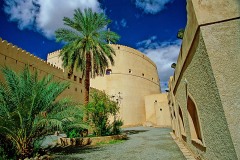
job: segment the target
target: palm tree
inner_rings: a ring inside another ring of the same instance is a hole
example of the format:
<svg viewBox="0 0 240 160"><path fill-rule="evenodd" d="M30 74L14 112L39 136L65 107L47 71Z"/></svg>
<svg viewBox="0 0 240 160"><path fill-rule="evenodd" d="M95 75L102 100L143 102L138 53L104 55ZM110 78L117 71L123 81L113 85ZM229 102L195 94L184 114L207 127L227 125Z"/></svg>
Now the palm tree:
<svg viewBox="0 0 240 160"><path fill-rule="evenodd" d="M86 126L82 123L83 113L79 107L67 99L63 99L59 101L54 100L68 87L68 83L52 82L52 76L46 76L39 81L37 72L31 74L27 66L21 73L18 74L5 66L2 70L6 82L0 84L0 136L3 137L12 142L15 147L18 156L23 159L32 155L35 142L36 142L50 131L63 129L63 127L74 125L81 125Z"/></svg>
<svg viewBox="0 0 240 160"><path fill-rule="evenodd" d="M74 11L74 15L72 19L66 17L65 16L63 20L65 25L71 28L66 29L60 28L55 32L57 41L64 41L66 44L61 51L60 55L63 61L63 66L69 69L69 74L72 75L74 69L78 70L79 68L85 76L85 87L86 91L85 96L85 104L87 104L89 100L89 95L90 77L95 77L96 74L104 74L105 71L109 64L109 62L114 65L113 55L116 55L114 51L108 43L115 43L120 37L114 32L106 30L107 25L111 22L104 13L98 13L94 12L90 9L85 9L83 13L80 9Z"/></svg>

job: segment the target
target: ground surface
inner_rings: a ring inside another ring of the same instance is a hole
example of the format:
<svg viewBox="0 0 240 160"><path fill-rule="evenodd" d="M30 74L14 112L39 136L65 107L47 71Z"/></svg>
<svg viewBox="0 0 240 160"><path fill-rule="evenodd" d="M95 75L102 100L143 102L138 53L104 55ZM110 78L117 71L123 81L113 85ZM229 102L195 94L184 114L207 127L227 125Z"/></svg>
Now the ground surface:
<svg viewBox="0 0 240 160"><path fill-rule="evenodd" d="M91 147L78 148L74 147L68 147L61 150L55 150L54 159L67 160L185 160L185 158L174 141L172 139L169 133L172 130L164 128L137 127L125 129L128 134L129 139L121 143L102 145Z"/></svg>

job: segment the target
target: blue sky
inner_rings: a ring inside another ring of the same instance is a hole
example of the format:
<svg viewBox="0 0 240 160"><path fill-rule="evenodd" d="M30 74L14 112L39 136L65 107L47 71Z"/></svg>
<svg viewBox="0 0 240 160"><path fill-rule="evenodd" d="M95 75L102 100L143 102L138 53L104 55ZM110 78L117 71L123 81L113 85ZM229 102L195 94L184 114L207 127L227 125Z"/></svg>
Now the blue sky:
<svg viewBox="0 0 240 160"><path fill-rule="evenodd" d="M173 74L173 69L170 67L172 63L176 61L180 49L181 41L176 38L178 30L185 27L187 19L186 12L186 0L98 0L17 0L2 0L0 3L0 37L5 40L16 45L21 48L43 59L46 59L47 54L54 51L62 48L62 44L55 42L54 32L58 27L63 27L62 20L63 16L72 17L74 9L78 8L82 9L91 7L95 12L104 12L113 21L108 27L113 31L117 32L121 37L119 44L125 45L139 50L145 54L157 64L159 76L161 81L162 91L166 86L169 76Z"/></svg>

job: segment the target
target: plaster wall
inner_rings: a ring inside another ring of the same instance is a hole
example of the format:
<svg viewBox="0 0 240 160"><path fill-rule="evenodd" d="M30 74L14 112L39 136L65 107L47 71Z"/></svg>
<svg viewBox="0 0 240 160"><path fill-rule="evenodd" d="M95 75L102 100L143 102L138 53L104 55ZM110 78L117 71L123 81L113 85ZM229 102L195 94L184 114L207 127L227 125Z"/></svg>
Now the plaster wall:
<svg viewBox="0 0 240 160"><path fill-rule="evenodd" d="M21 71L24 67L25 65L29 65L31 71L38 71L39 77L40 79L44 76L49 74L53 75L53 79L57 81L61 81L68 82L70 85L69 89L66 89L58 98L69 97L74 101L76 101L82 103L83 101L84 85L78 82L76 78L76 82L73 78L68 80L67 73L62 70L62 69L43 60L16 46L1 39L0 40L0 66L6 66L11 68L12 69L17 72ZM0 80L4 81L3 75L0 72ZM80 77L81 73L73 73L77 76L75 77Z"/></svg>
<svg viewBox="0 0 240 160"><path fill-rule="evenodd" d="M145 112L145 106L144 97L147 95L156 94L160 93L160 88L156 65L147 57L140 52L132 48L120 45L115 45L111 45L115 51L116 55L115 60L115 65L108 68L112 70L110 75L99 76L94 79L91 79L91 87L101 90L104 90L108 95L116 97L120 94L121 99L120 102L120 111L119 115L124 122L124 126L134 126L141 125L146 121Z"/></svg>
<svg viewBox="0 0 240 160"><path fill-rule="evenodd" d="M169 105L168 107L167 93L160 93L162 94L157 94L145 96L145 108L146 118L146 122L151 123L155 126L164 127L170 127L171 125L170 116Z"/></svg>
<svg viewBox="0 0 240 160"><path fill-rule="evenodd" d="M240 69L239 65L240 59L240 18L233 20L201 27L201 30L208 54L212 68L214 77L215 78L222 105L227 122L231 135L232 140L239 160L240 158L240 124L239 126L240 118L240 88L239 77Z"/></svg>
<svg viewBox="0 0 240 160"><path fill-rule="evenodd" d="M175 101L174 106L176 115L178 112L177 107L180 106L183 112L183 120L185 125L186 137L185 141L182 137L180 137L186 144L195 154L203 159L214 159L218 160L223 159L237 159L236 154L226 120L224 112L223 107L214 75L211 64L201 31L200 30L197 34L191 49L189 53L185 63L181 74L179 78L179 82L177 88L174 88L175 92ZM191 136L190 126L188 117L187 104L187 96L191 96L195 102L198 113L199 121L203 139L201 143L196 142Z"/></svg>
<svg viewBox="0 0 240 160"><path fill-rule="evenodd" d="M58 50L56 51L55 51L51 53L50 52L47 56L47 62L51 63L51 64L56 66L64 71L64 67L62 65L63 63L61 58L59 58L60 52L62 50Z"/></svg>
<svg viewBox="0 0 240 160"><path fill-rule="evenodd" d="M184 36L175 71L173 77L169 83L170 92L168 96L171 115L172 128L177 136L185 143L188 148L194 152L199 159L240 159L239 142L239 106L239 94L240 88L237 82L239 71L239 54L240 34L239 30L240 26L239 20L240 16L240 12L239 7L240 1L234 0L227 1L221 0L217 1L197 0L188 0L187 8L188 14L188 22L185 31ZM192 98L196 106L199 120L202 137L202 141L193 139L190 128L190 121L187 108L187 99L188 95ZM181 123L178 115L179 111L179 106L182 110L183 114L184 132L182 132Z"/></svg>

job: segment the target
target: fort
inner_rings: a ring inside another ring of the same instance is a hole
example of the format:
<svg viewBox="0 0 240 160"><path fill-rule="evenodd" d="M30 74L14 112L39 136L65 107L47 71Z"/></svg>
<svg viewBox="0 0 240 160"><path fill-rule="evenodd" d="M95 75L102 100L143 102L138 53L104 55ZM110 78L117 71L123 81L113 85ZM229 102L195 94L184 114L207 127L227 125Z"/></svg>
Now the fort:
<svg viewBox="0 0 240 160"><path fill-rule="evenodd" d="M160 86L160 81L158 77L156 65L146 56L137 50L124 46L111 44L111 47L116 51L115 65L106 70L106 74L95 78L96 79L91 79L91 87L106 92L113 100L118 101L120 108L120 112L118 116L124 121L124 127L131 126L147 125L148 126L171 126L170 115L167 100L167 93L161 93ZM41 59L4 40L0 40L0 66L7 66L17 72L24 68L24 66L28 65L32 71L38 71L39 77L41 78L46 75L50 74L54 77L53 79L57 81L64 81L70 83L70 87L62 93L59 98L69 97L73 100L83 104L83 99L85 91L84 82L84 78L82 75L81 71L74 71L73 76L69 77L68 75L68 71L62 67L62 61L59 56L60 50L48 54L47 61ZM0 80L4 81L3 76L0 76Z"/></svg>
<svg viewBox="0 0 240 160"><path fill-rule="evenodd" d="M147 56L140 52L132 48L126 46L115 44L110 44L114 50L116 55L114 59L115 61L114 66L110 66L106 71L106 75L100 75L91 80L91 87L99 90L104 91L111 97L119 103L120 108L120 112L118 116L124 121L124 126L137 126L147 124L145 125L158 126L171 126L170 115L167 102L166 93L161 94L160 86L160 82L157 71L157 68L153 61L150 60ZM60 51L56 51L48 55L47 61L52 64L60 68L62 67L62 62L60 56L59 58Z"/></svg>
<svg viewBox="0 0 240 160"><path fill-rule="evenodd" d="M194 154L196 159L204 159L219 160L232 159L230 160L240 159L240 116L240 88L239 77L240 69L239 65L240 59L240 4L239 0L220 0L216 1L200 0L187 0L188 21L185 30L183 39L174 74L169 81L169 93L161 93L160 88L160 81L158 77L156 65L150 59L140 52L129 47L115 44L111 44L116 53L115 65L108 68L105 75L100 75L94 79L91 79L91 87L104 91L114 100L116 100L120 106L120 111L119 115L123 120L125 126L135 126L139 125L167 127L171 126L173 134L178 142L183 144ZM32 71L38 70L40 77L50 74L54 75L54 80L70 82L70 86L60 97L70 96L75 101L83 102L84 92L84 79L80 71L74 71L73 76L69 78L67 70L62 67L62 62L59 56L60 50L48 54L47 62L1 39L0 40L0 66L8 66L17 72L26 65L29 65ZM0 80L3 80L2 76L0 76Z"/></svg>

